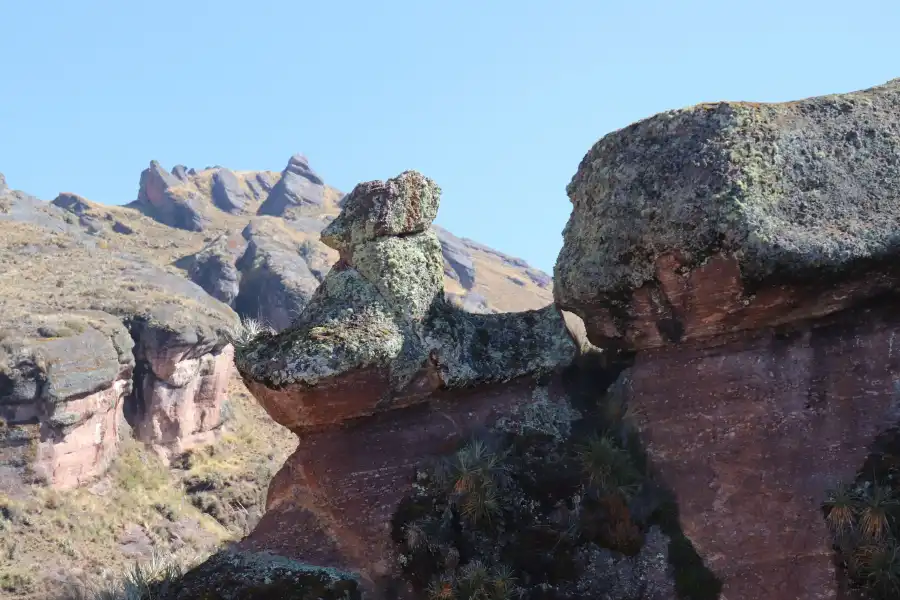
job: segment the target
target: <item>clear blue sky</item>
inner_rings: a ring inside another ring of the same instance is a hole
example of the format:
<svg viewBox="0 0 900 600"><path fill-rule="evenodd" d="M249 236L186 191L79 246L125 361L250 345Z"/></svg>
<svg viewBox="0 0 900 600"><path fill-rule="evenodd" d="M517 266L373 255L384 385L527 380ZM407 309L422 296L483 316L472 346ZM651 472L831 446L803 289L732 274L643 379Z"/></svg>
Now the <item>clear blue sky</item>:
<svg viewBox="0 0 900 600"><path fill-rule="evenodd" d="M236 169L282 169L291 154L302 151L327 182L347 192L359 181L388 178L410 167L423 171L445 189L438 224L527 260L544 270L552 270L570 208L564 189L585 152L600 136L653 113L702 101L729 100L778 101L869 87L900 75L900 3L893 1L770 0L736 1L481 0L287 1L0 0L0 168L12 186L51 200L59 191L72 191L104 203L124 203L135 198L140 172L154 158L168 168L177 163L198 167L217 164Z"/></svg>

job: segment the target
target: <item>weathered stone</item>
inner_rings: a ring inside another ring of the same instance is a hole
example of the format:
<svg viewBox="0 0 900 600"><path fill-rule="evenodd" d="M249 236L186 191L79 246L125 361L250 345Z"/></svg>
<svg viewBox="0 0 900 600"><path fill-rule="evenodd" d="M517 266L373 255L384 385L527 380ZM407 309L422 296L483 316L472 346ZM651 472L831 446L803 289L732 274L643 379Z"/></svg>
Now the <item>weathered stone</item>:
<svg viewBox="0 0 900 600"><path fill-rule="evenodd" d="M555 296L560 306L583 317L591 342L637 353L633 365L616 387L638 416L650 460L676 495L683 531L723 584L722 596L730 599L832 599L838 597L831 539L823 524L821 506L828 488L855 475L876 436L900 421L896 381L900 370L891 347L899 325L894 308L900 283L896 260L900 228L900 79L870 90L781 104L718 103L663 113L606 136L587 154L568 189L574 207L556 269Z"/></svg>
<svg viewBox="0 0 900 600"><path fill-rule="evenodd" d="M241 275L236 266L237 261L247 247L247 242L237 231L227 234L222 234L211 241L204 249L197 253L179 261L178 265L186 269L190 279L199 285L211 296L231 306L238 295Z"/></svg>
<svg viewBox="0 0 900 600"><path fill-rule="evenodd" d="M260 319L278 331L287 328L310 299L321 281L310 268L310 262L315 264L319 257L305 256L294 240L284 232L279 224L255 221L244 229L243 235L247 242L246 250L236 263L236 267L240 274L239 292L234 301L235 310L243 316Z"/></svg>
<svg viewBox="0 0 900 600"><path fill-rule="evenodd" d="M238 178L233 172L227 169L218 169L213 176L211 193L213 203L218 207L228 212L238 213L242 210L249 199Z"/></svg>
<svg viewBox="0 0 900 600"><path fill-rule="evenodd" d="M131 338L118 320L104 313L85 311L68 314L35 316L20 322L17 331L8 333L0 343L0 423L0 463L18 462L23 478L28 470L38 479L59 488L70 488L80 485L102 473L117 451L124 402L131 389L131 376L134 364L131 354ZM38 426L30 435L31 455L27 456L18 451L19 439L10 432L25 433L30 424Z"/></svg>
<svg viewBox="0 0 900 600"><path fill-rule="evenodd" d="M443 293L443 274L440 245L434 233L429 230L421 233L402 237L382 237L356 246L353 251L351 264L366 280L373 282L386 301L397 310L401 310L401 316L412 321L422 321L435 301Z"/></svg>
<svg viewBox="0 0 900 600"><path fill-rule="evenodd" d="M2 172L1 174L0 172L0 194L7 192L9 188L8 189L7 183L5 177Z"/></svg>
<svg viewBox="0 0 900 600"><path fill-rule="evenodd" d="M207 220L200 210L198 198L188 189L179 187L183 184L178 178L163 169L157 161L151 161L150 167L142 172L138 197L135 206L160 222L170 226L191 231L201 231L205 228Z"/></svg>
<svg viewBox="0 0 900 600"><path fill-rule="evenodd" d="M592 338L626 339L635 346L654 345L639 339L641 330L651 328L638 313L642 304L654 304L657 312L669 310L663 297L672 295L667 287L684 287L688 271L718 260L730 276L738 276L749 291L726 300L730 303L752 302L752 291L774 277L780 283L845 271L867 261L887 260L898 248L900 224L900 79L860 92L779 104L728 103L706 104L660 114L603 137L587 154L567 190L574 208L564 233L565 242L556 265L555 296L561 307L584 316ZM729 318L718 327L724 331L747 327L741 318ZM682 328L676 307L670 319L676 328ZM788 303L772 310L777 313L791 310ZM636 290L647 290L640 299Z"/></svg>
<svg viewBox="0 0 900 600"><path fill-rule="evenodd" d="M339 570L301 563L267 553L225 551L220 552L180 577L152 588L151 596L159 600L243 600L251 598L255 600L361 600L359 582L354 575Z"/></svg>
<svg viewBox="0 0 900 600"><path fill-rule="evenodd" d="M175 165L172 169L171 174L181 181L187 181L189 175L187 167L179 164L180 165Z"/></svg>
<svg viewBox="0 0 900 600"><path fill-rule="evenodd" d="M306 157L299 155L293 155L282 173L280 179L271 189L268 196L258 210L258 215L284 216L291 208L318 207L324 203L324 184L321 178L310 168Z"/></svg>
<svg viewBox="0 0 900 600"><path fill-rule="evenodd" d="M386 181L374 181L359 184L343 202L341 214L322 231L322 242L342 253L359 244L384 236L397 236L425 231L437 215L441 190L433 181L414 171L406 171L397 177Z"/></svg>

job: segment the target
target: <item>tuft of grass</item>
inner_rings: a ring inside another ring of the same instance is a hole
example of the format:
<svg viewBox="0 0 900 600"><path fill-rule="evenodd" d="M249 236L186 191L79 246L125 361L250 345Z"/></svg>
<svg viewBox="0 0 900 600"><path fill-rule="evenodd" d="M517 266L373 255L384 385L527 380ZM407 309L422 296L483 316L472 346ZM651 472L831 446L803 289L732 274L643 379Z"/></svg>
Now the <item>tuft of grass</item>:
<svg viewBox="0 0 900 600"><path fill-rule="evenodd" d="M237 348L241 348L245 347L257 337L263 334L275 333L273 329L261 320L252 318L241 318L238 324L231 329L228 333L228 340Z"/></svg>

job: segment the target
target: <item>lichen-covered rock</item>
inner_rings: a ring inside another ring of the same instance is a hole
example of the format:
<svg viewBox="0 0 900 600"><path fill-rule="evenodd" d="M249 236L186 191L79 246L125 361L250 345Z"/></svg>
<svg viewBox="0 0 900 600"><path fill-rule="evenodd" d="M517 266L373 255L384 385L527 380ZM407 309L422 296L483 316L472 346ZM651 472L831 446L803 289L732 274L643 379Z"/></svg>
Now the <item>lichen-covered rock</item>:
<svg viewBox="0 0 900 600"><path fill-rule="evenodd" d="M422 232L428 229L437 215L441 190L433 181L414 171L407 171L388 181L374 181L359 184L343 201L341 214L322 232L322 242L343 253L364 242L385 236L395 236Z"/></svg>
<svg viewBox="0 0 900 600"><path fill-rule="evenodd" d="M323 230L321 239L340 252L342 257L289 329L275 336L264 336L237 350L237 366L251 390L277 421L296 431L419 401L441 386L458 387L502 381L526 375L539 376L569 363L576 351L559 312L554 307L505 315L472 315L448 305L442 293L442 249L435 233L426 229L437 212L440 190L435 183L416 172L408 171L389 181L359 184L343 205L343 213Z"/></svg>
<svg viewBox="0 0 900 600"><path fill-rule="evenodd" d="M422 321L435 301L443 292L443 275L441 247L435 234L429 230L424 232L403 237L387 236L359 244L353 251L351 264L363 277L374 284L390 305L401 312L401 316L412 321Z"/></svg>
<svg viewBox="0 0 900 600"><path fill-rule="evenodd" d="M314 386L323 380L351 371L370 367L385 368L399 353L403 343L403 333L390 306L379 293L377 287L350 268L331 271L294 324L279 335L259 338L238 353L237 365L245 377L276 387L297 383Z"/></svg>
<svg viewBox="0 0 900 600"><path fill-rule="evenodd" d="M266 553L222 551L177 579L152 586L150 597L160 600L361 600L361 592L357 578L353 575L342 571L305 564L282 557Z"/></svg>
<svg viewBox="0 0 900 600"><path fill-rule="evenodd" d="M728 312L737 313L752 302L755 288L818 278L887 261L900 247L900 79L881 86L849 94L826 96L779 104L715 103L662 113L605 136L589 151L567 189L574 210L564 232L565 242L555 268L555 298L561 307L584 316L593 339L623 339L638 346L659 344L655 340L642 341L641 321L647 312L669 313L669 340L692 335L691 326L679 312L692 302L703 302L709 293L678 291L686 286L695 289L703 283L687 281L690 271L719 260L722 276L736 276L739 284L713 298ZM739 313L717 327L716 332L747 327ZM802 298L773 298L778 313ZM815 312L832 312L840 302ZM648 290L645 298L634 295L641 288Z"/></svg>

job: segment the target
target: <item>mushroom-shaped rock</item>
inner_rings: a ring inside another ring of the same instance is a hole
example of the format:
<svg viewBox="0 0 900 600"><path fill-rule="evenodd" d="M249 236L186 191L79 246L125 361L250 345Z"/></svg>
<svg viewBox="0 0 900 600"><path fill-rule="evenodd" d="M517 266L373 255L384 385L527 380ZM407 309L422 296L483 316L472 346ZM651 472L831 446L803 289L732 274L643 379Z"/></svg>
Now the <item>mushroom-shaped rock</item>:
<svg viewBox="0 0 900 600"><path fill-rule="evenodd" d="M881 86L858 92L777 104L722 102L662 113L605 136L588 152L567 189L574 210L564 232L564 244L555 268L555 297L560 307L581 315L595 344L615 341L639 348L755 327L763 324L830 313L848 304L851 299L873 294L886 286L883 276L867 276L842 283L834 294L822 290L833 287L836 274L887 263L900 247L900 78Z"/></svg>
<svg viewBox="0 0 900 600"><path fill-rule="evenodd" d="M437 389L508 380L522 375L539 375L569 363L576 348L556 307L502 315L472 315L451 307L443 297L443 264L441 246L430 225L437 213L440 190L433 181L410 170L387 182L375 181L358 185L343 205L342 213L322 231L322 240L342 255L291 327L276 335L262 335L237 351L237 366L251 390L275 419L292 430L338 423L348 419L421 401Z"/></svg>
<svg viewBox="0 0 900 600"><path fill-rule="evenodd" d="M900 325L895 305L900 279L900 80L863 91L776 104L715 103L659 114L603 137L586 155L567 190L574 207L556 266L555 296L560 307L583 316L590 341L603 346L619 345L634 353L634 364L617 383L616 393L640 415L640 430L650 459L673 489L683 530L709 568L722 580L722 598L839 598L833 543L821 512L828 486L856 479L879 435L897 423L897 377L900 361L893 347Z"/></svg>

